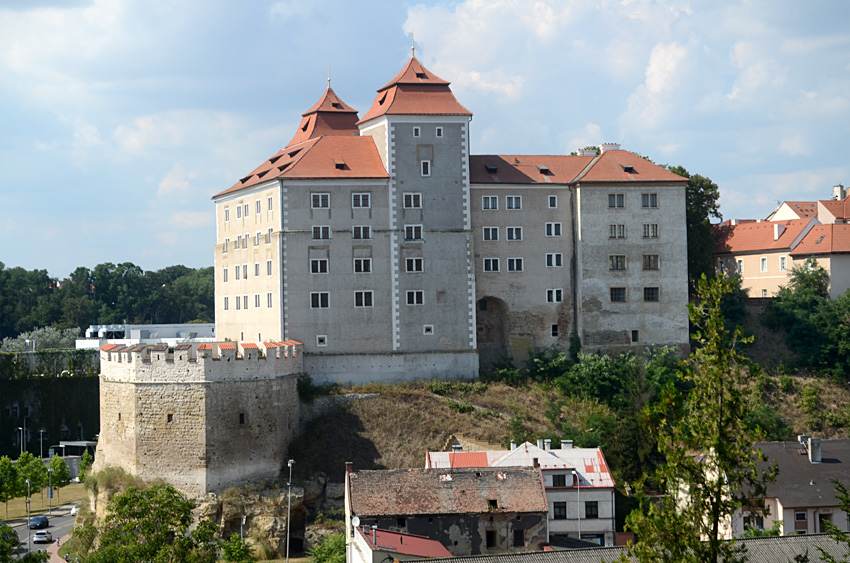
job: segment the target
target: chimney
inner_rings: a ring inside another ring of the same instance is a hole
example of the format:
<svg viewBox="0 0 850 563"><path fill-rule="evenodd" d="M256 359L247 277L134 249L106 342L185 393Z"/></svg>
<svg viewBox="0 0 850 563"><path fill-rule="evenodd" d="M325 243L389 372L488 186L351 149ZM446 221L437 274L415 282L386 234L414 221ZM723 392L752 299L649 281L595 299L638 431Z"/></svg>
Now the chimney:
<svg viewBox="0 0 850 563"><path fill-rule="evenodd" d="M846 196L846 191L843 185L839 183L833 187L833 200L843 200Z"/></svg>
<svg viewBox="0 0 850 563"><path fill-rule="evenodd" d="M730 219L730 220L729 224L732 226L737 226L739 222L738 219Z"/></svg>
<svg viewBox="0 0 850 563"><path fill-rule="evenodd" d="M353 473L353 462L345 462L345 470L346 474L350 474Z"/></svg>
<svg viewBox="0 0 850 563"><path fill-rule="evenodd" d="M463 450L463 446L460 444L453 444L452 447L452 452L455 453L462 452Z"/></svg>
<svg viewBox="0 0 850 563"><path fill-rule="evenodd" d="M551 439L544 439L544 449L547 451L551 450Z"/></svg>
<svg viewBox="0 0 850 563"><path fill-rule="evenodd" d="M784 232L786 226L782 223L774 223L774 241L777 241L781 236Z"/></svg>
<svg viewBox="0 0 850 563"><path fill-rule="evenodd" d="M611 150L620 150L620 144L616 143L603 143L599 145L600 153L600 154L604 154L606 151Z"/></svg>
<svg viewBox="0 0 850 563"><path fill-rule="evenodd" d="M573 441L571 440L561 440L561 449L563 450L572 449L573 445Z"/></svg>
<svg viewBox="0 0 850 563"><path fill-rule="evenodd" d="M377 547L377 525L373 525L372 528L372 535L373 545Z"/></svg>
<svg viewBox="0 0 850 563"><path fill-rule="evenodd" d="M515 440L511 440L510 444L510 448L511 450L515 450L517 447L516 441Z"/></svg>
<svg viewBox="0 0 850 563"><path fill-rule="evenodd" d="M821 442L820 438L816 438L810 437L808 440L808 455L810 463L821 463Z"/></svg>
<svg viewBox="0 0 850 563"><path fill-rule="evenodd" d="M590 156L594 156L598 155L596 149L589 149L581 148L576 150L577 157L578 156L583 156L585 157Z"/></svg>
<svg viewBox="0 0 850 563"><path fill-rule="evenodd" d="M537 447L541 449L545 448L544 447L544 442L542 438L538 438L537 443Z"/></svg>

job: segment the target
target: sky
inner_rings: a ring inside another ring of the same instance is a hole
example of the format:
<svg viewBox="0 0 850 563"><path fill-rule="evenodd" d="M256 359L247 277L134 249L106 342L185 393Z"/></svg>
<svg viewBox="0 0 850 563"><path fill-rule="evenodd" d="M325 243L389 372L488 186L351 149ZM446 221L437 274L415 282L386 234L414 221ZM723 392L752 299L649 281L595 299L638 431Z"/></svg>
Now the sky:
<svg viewBox="0 0 850 563"><path fill-rule="evenodd" d="M67 277L77 266L130 262L150 271L177 264L200 267L213 265L214 207L210 197L232 185L291 140L300 118L324 93L329 72L336 95L364 115L379 89L405 66L413 39L417 59L451 84L456 98L474 114L470 130L472 154L568 154L579 147L613 141L660 164L680 165L719 184L723 218L764 218L783 200L828 199L835 184L850 185L850 2L766 0L486 0L407 2L396 0L2 0L0 11L0 260L7 268L46 269L53 277Z"/></svg>

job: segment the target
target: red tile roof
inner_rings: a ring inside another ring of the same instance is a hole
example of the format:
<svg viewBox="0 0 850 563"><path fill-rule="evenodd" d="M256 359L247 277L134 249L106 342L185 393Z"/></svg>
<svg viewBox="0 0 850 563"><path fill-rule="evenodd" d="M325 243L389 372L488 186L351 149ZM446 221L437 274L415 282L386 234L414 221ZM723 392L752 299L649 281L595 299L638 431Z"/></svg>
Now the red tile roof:
<svg viewBox="0 0 850 563"><path fill-rule="evenodd" d="M266 348L277 348L279 347L276 343L272 342L266 342L264 343L263 343Z"/></svg>
<svg viewBox="0 0 850 563"><path fill-rule="evenodd" d="M472 184L508 183L515 184L549 183L568 184L579 175L594 158L590 156L546 155L471 155L470 160L470 178Z"/></svg>
<svg viewBox="0 0 850 563"><path fill-rule="evenodd" d="M258 345L255 343L242 343L242 345L241 345L243 349L258 349Z"/></svg>
<svg viewBox="0 0 850 563"><path fill-rule="evenodd" d="M198 346L197 350L212 350L212 346L209 344L207 343L205 343Z"/></svg>
<svg viewBox="0 0 850 563"><path fill-rule="evenodd" d="M850 196L849 196L842 200L821 200L818 202L822 205L837 219L842 219L847 220L850 216Z"/></svg>
<svg viewBox="0 0 850 563"><path fill-rule="evenodd" d="M421 536L385 530L364 529L358 526L357 531L372 551L392 552L402 554L427 558L448 557L453 556L440 542Z"/></svg>
<svg viewBox="0 0 850 563"><path fill-rule="evenodd" d="M813 218L781 221L746 222L735 225L722 224L715 227L715 253L736 253L786 249L791 250L795 240L810 223L817 221ZM778 238L774 241L775 231L775 225L784 230Z"/></svg>
<svg viewBox="0 0 850 563"><path fill-rule="evenodd" d="M825 225L815 225L800 243L790 254L794 256L800 256L839 253L850 253L850 224L829 224Z"/></svg>
<svg viewBox="0 0 850 563"><path fill-rule="evenodd" d="M118 347L118 344L110 343L111 344L106 344L100 347L101 352L102 351L110 351Z"/></svg>
<svg viewBox="0 0 850 563"><path fill-rule="evenodd" d="M686 178L677 175L631 152L624 150L607 150L594 159L586 171L581 174L575 179L576 183L642 182L679 182L683 184L687 182Z"/></svg>
<svg viewBox="0 0 850 563"><path fill-rule="evenodd" d="M404 68L388 83L378 90L378 94L371 108L359 123L363 123L380 116L389 114L396 115L473 115L458 102L449 88L450 83L430 72L413 56Z"/></svg>
<svg viewBox="0 0 850 563"><path fill-rule="evenodd" d="M289 147L323 135L354 136L360 134L357 125L357 111L346 104L339 98L329 86L324 94L317 103L302 115L302 119L294 136L286 146Z"/></svg>
<svg viewBox="0 0 850 563"><path fill-rule="evenodd" d="M236 350L236 344L231 342L226 342L218 344L220 350Z"/></svg>
<svg viewBox="0 0 850 563"><path fill-rule="evenodd" d="M801 218L815 217L817 214L817 202L811 201L785 201L784 204L793 212Z"/></svg>
<svg viewBox="0 0 850 563"><path fill-rule="evenodd" d="M490 512L545 513L548 509L539 469L522 467L481 467L454 469L409 469L354 472L348 475L352 511L360 516L435 514L481 514ZM491 507L494 500L496 508Z"/></svg>

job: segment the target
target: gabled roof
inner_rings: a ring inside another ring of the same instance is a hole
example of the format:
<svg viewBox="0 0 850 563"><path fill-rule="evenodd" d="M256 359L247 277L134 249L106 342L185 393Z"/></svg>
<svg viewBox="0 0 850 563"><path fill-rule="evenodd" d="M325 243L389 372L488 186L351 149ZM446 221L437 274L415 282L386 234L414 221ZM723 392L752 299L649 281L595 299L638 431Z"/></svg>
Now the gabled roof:
<svg viewBox="0 0 850 563"><path fill-rule="evenodd" d="M807 229L817 224L817 220L812 218L781 221L744 222L735 225L723 224L714 227L715 241L715 253L738 253L777 250L793 250L799 242L798 238ZM774 237L778 228L781 232L779 238Z"/></svg>
<svg viewBox="0 0 850 563"><path fill-rule="evenodd" d="M818 204L822 205L825 209L837 219L847 220L850 216L850 196L848 196L842 200L836 200L832 199L828 200L819 200Z"/></svg>
<svg viewBox="0 0 850 563"><path fill-rule="evenodd" d="M840 502L836 499L834 489L831 479L837 479L846 486L850 486L850 440L841 439L837 440L821 440L821 463L811 463L804 446L796 441L768 442L758 442L754 445L761 448L769 463L776 461L779 471L776 481L767 485L767 498L777 498L785 508L838 506Z"/></svg>
<svg viewBox="0 0 850 563"><path fill-rule="evenodd" d="M817 202L811 201L785 201L777 210L774 215L780 211L784 205L789 211L795 213L800 218L817 217Z"/></svg>
<svg viewBox="0 0 850 563"><path fill-rule="evenodd" d="M792 256L801 256L840 253L850 253L850 224L828 224L826 225L815 225L791 253Z"/></svg>
<svg viewBox="0 0 850 563"><path fill-rule="evenodd" d="M422 536L378 529L364 530L362 526L355 529L369 547L373 551L389 552L426 558L451 557L452 555L442 543Z"/></svg>
<svg viewBox="0 0 850 563"><path fill-rule="evenodd" d="M579 184L592 183L632 182L673 182L685 184L688 179L677 175L629 151L623 150L605 150L602 154L594 158L587 170L582 173L574 181Z"/></svg>
<svg viewBox="0 0 850 563"><path fill-rule="evenodd" d="M286 146L289 147L323 135L338 136L355 136L360 134L356 124L358 119L357 111L343 102L329 86L319 101L302 115L302 119L294 136Z"/></svg>
<svg viewBox="0 0 850 563"><path fill-rule="evenodd" d="M570 184L594 158L590 156L544 155L471 155L470 160L470 180L472 184L528 184L541 183Z"/></svg>
<svg viewBox="0 0 850 563"><path fill-rule="evenodd" d="M449 88L450 83L437 76L423 66L415 57L411 57L405 67L388 83L378 90L378 94L369 111L358 123L362 123L383 115L473 115L458 102Z"/></svg>
<svg viewBox="0 0 850 563"><path fill-rule="evenodd" d="M347 474L351 509L354 514L360 516L411 515L512 513L546 513L548 508L539 470L535 468L492 468L484 467L456 469L411 469L368 471L358 471Z"/></svg>

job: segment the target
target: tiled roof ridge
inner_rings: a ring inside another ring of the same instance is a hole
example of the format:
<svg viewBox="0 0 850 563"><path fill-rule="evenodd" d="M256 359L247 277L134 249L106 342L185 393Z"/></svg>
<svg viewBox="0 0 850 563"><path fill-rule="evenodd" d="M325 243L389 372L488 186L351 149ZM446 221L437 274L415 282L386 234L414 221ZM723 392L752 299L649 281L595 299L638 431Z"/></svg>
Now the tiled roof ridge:
<svg viewBox="0 0 850 563"><path fill-rule="evenodd" d="M318 112L341 113L358 113L356 109L352 108L342 101L330 86L328 86L321 98L309 109L301 115L304 117Z"/></svg>
<svg viewBox="0 0 850 563"><path fill-rule="evenodd" d="M398 84L427 84L448 86L450 83L433 73L422 65L416 57L412 56L402 70L392 79L386 84L376 91L381 92L390 88ZM425 77L420 77L420 75L425 75Z"/></svg>

